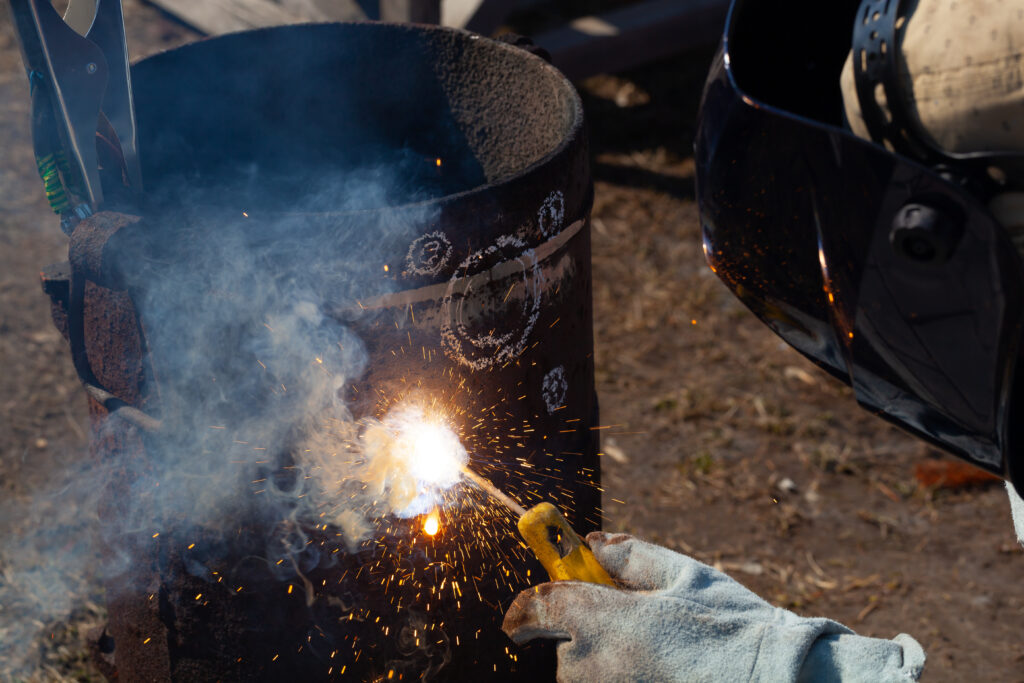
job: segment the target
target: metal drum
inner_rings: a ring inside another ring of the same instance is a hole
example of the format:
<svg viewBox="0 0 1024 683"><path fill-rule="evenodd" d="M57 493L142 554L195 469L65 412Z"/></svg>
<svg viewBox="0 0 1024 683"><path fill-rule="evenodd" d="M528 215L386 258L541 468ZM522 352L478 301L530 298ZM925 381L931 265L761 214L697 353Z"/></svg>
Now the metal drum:
<svg viewBox="0 0 1024 683"><path fill-rule="evenodd" d="M467 447L471 466L526 506L546 499L558 505L581 534L599 528L600 500L593 357L589 220L592 192L581 103L571 84L544 60L518 47L445 28L378 24L325 24L273 28L213 38L143 60L132 71L146 191L144 206L97 214L76 227L71 246L72 272L88 281L77 314L61 272L44 277L59 327L84 326L84 357L105 389L161 422L153 431L108 416L107 407L92 398L93 455L107 491L100 521L109 564L106 568L110 625L98 651L122 680L395 680L554 677L554 652L545 643L517 649L499 630L504 610L518 591L547 577L516 535L513 518L481 492L458 483L445 493L436 534L424 533L422 512L392 514L350 468L360 426L408 402L443 417Z"/></svg>

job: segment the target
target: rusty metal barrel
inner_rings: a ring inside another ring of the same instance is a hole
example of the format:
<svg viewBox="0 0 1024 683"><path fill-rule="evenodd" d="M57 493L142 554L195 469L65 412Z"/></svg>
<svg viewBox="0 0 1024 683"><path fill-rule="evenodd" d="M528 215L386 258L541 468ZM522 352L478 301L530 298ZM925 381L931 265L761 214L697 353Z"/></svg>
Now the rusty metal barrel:
<svg viewBox="0 0 1024 683"><path fill-rule="evenodd" d="M328 24L272 28L214 38L148 58L132 68L146 201L82 221L71 238L71 269L85 284L83 309L76 312L56 274L47 281L59 326L70 317L84 328L84 358L107 391L162 421L152 433L110 416L106 406L91 399L94 459L109 475L100 527L107 551L108 635L98 649L121 680L482 680L554 677L553 650L543 643L517 649L499 630L503 612L518 591L547 577L519 540L510 516L479 492L458 489L441 508L441 532L424 535L418 515L379 516L360 538L315 484L324 464L308 465L309 404L323 365L335 363L328 394L339 401L338 459L354 425L408 399L439 409L465 441L472 466L525 505L548 500L558 505L581 534L599 528L600 499L593 356L589 216L593 194L580 99L570 83L541 58L509 44L439 27L375 24ZM338 506L352 486L337 488Z"/></svg>

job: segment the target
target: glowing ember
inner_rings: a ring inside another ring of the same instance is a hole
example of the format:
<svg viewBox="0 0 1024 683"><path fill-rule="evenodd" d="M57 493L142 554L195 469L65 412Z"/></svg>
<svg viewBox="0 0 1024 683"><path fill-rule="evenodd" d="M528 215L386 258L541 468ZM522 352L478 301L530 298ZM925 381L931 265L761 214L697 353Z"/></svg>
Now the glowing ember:
<svg viewBox="0 0 1024 683"><path fill-rule="evenodd" d="M430 536L436 535L439 530L439 511L435 508L427 517L424 521L423 529L426 534Z"/></svg>

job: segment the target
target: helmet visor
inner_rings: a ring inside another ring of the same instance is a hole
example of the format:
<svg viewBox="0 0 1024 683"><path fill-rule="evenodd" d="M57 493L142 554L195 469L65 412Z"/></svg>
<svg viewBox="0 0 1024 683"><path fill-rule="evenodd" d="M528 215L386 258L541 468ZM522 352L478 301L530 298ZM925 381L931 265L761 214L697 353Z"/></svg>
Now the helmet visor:
<svg viewBox="0 0 1024 683"><path fill-rule="evenodd" d="M758 101L737 86L737 63L729 49L730 41L743 31L742 0L731 9L724 40L705 87L696 147L698 186L705 252L712 269L754 313L791 345L854 388L858 401L870 410L1002 477L1012 470L1011 400L1022 314L1022 266L1006 232L972 196L926 168L855 137L838 127ZM841 58L818 68L823 80L818 91L812 78L803 85L813 94L837 92ZM793 73L797 66L778 64L766 68ZM838 108L819 101L812 106Z"/></svg>

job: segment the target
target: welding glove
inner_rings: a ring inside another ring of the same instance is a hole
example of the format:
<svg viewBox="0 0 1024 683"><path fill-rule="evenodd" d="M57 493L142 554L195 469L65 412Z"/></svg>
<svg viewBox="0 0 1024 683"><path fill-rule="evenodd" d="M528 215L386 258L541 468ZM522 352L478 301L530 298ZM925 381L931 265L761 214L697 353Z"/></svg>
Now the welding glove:
<svg viewBox="0 0 1024 683"><path fill-rule="evenodd" d="M890 641L859 636L841 624L824 618L805 618L773 606L721 572L691 558L623 534L613 535L596 532L586 538L598 561L623 588L572 581L550 582L525 590L516 598L505 617L503 629L519 645L535 638L558 639L558 680L563 683L575 681L869 681L873 683L917 681L925 661L924 651L912 637L902 634Z"/></svg>

